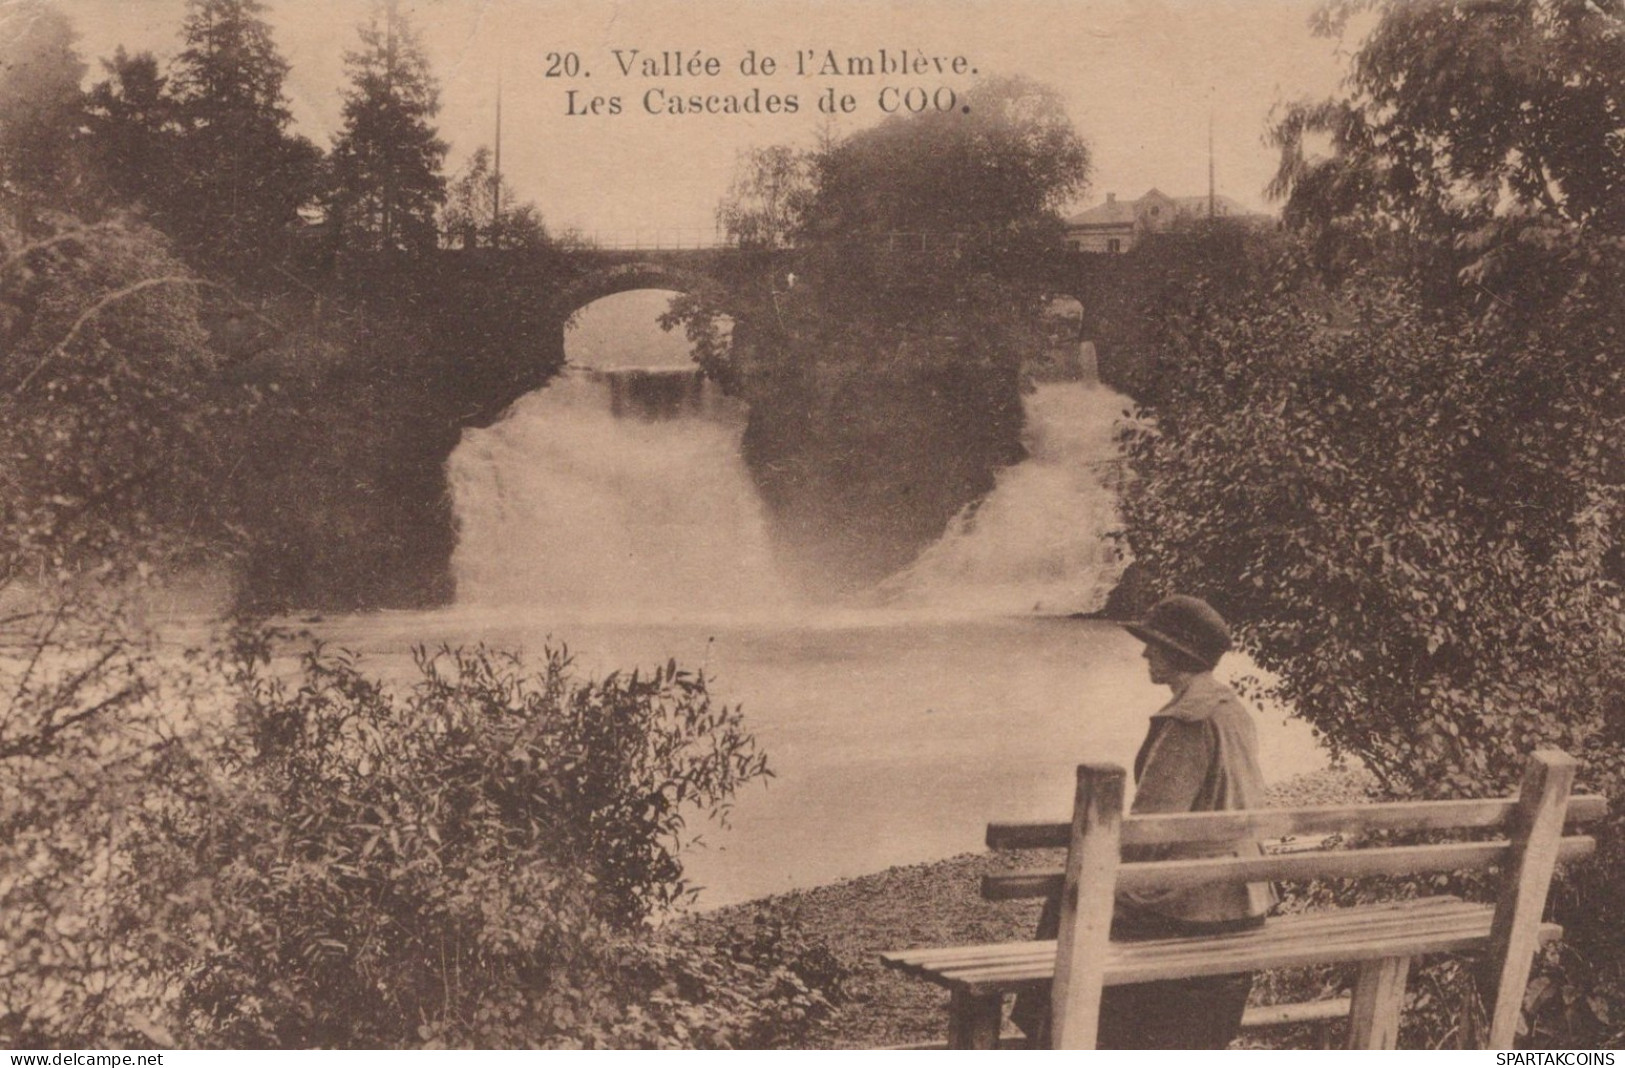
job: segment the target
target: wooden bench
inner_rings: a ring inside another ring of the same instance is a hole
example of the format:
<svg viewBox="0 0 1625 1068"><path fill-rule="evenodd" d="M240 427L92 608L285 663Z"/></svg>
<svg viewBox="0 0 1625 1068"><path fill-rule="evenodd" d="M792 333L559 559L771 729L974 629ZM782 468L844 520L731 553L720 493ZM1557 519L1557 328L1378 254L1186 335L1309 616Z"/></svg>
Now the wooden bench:
<svg viewBox="0 0 1625 1068"><path fill-rule="evenodd" d="M1102 987L1109 985L1327 963L1358 964L1352 998L1325 1006L1313 1003L1248 1011L1252 1022L1290 1022L1346 1013L1349 1048L1394 1048L1410 961L1426 954L1469 951L1480 954L1496 985L1488 1016L1487 1048L1510 1048L1535 950L1562 930L1541 920L1555 863L1585 855L1596 847L1590 836L1565 836L1564 825L1598 819L1607 812L1604 798L1569 796L1576 762L1561 751L1540 751L1529 760L1519 796L1507 799L1409 802L1123 817L1125 774L1118 766L1079 766L1073 820L1065 823L994 823L987 828L990 848L1068 848L1065 870L989 876L983 880L983 896L995 900L1060 895L1059 937L1053 940L911 949L881 954L883 963L950 989L948 1048L996 1048L1005 994L1050 990L1052 1047L1089 1050L1095 1046ZM1492 906L1441 896L1272 916L1259 928L1220 935L1126 942L1109 941L1115 890L1186 887L1203 883L1399 876L1493 868L1500 868L1498 900ZM1495 840L1288 852L1258 856L1120 863L1120 847L1236 842L1319 835L1351 840L1378 831L1449 831L1502 832Z"/></svg>

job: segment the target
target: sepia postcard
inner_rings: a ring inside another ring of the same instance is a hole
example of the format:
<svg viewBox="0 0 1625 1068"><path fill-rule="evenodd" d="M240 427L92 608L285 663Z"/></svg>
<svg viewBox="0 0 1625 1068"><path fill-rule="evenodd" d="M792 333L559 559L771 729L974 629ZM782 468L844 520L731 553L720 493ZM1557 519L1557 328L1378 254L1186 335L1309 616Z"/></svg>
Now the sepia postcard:
<svg viewBox="0 0 1625 1068"><path fill-rule="evenodd" d="M1129 791L1180 716L1238 717L1212 729L1213 765L1177 773L1319 805L1360 791L1359 761L1333 766L1318 732L1270 701L1245 701L1269 682L1205 602L1149 598L1123 536L1126 436L1156 415L1138 407L1152 366L1122 339L1133 332L1112 316L1143 296L1117 267L1149 236L1223 222L1240 234L1280 233L1282 157L1270 134L1291 106L1333 97L1349 71L1351 40L1315 30L1321 0L49 0L71 24L84 87L103 86L84 138L129 119L146 70L170 112L153 137L229 128L207 112L207 72L232 47L280 79L271 110L314 178L273 230L252 231L248 204L308 173L139 175L114 165L99 180L122 191L119 214L173 238L172 255L218 273L196 288L225 382L252 392L261 430L232 473L255 548L215 568L192 559L165 595L162 624L189 634L243 608L344 653L339 675L304 677L290 652L271 672L346 701L374 678L400 695L455 663L461 682L481 678L480 657L514 652L523 673L564 672L582 705L618 717L627 707L669 718L617 753L657 785L628 802L582 807L568 849L604 851L571 868L499 876L491 852L433 907L466 918L486 909L477 968L506 940L541 936L489 919L523 894L541 895L560 927L546 945L575 969L594 950L567 920L573 908L659 947L617 958L647 1010L634 1020L587 982L544 1003L559 1044L837 1048L997 1042L1050 1034L1020 984L941 990L880 966L880 953L980 935L980 942L1056 936L1035 887L1018 905L978 901L982 877L1014 887L988 822L1069 824L1081 764L1131 768ZM276 979L187 991L193 1013L232 997L221 1042L274 1045L404 1041L395 1032L297 1029L265 1007L281 996ZM455 1046L532 1041L505 972L480 1019L422 1005L409 1041ZM345 864L443 857L442 831L420 812L399 831L364 804L347 827L379 825ZM516 734L481 758L518 781L563 758ZM409 1003L388 963L357 965L377 986L359 1005ZM337 920L310 936L310 969L351 952ZM385 751L347 772L335 806L378 782ZM1257 920L1269 903L1190 905L1191 916ZM712 968L697 946L725 945L752 977ZM738 1000L722 1017L690 988L711 983ZM206 218L201 207L225 182L244 199ZM328 755L341 762L374 743L366 729ZM125 1041L183 1041L156 1023ZM397 697L399 709L441 708L440 697ZM1198 1003L1237 997L1235 985L1198 990ZM230 37L233 18L270 32Z"/></svg>

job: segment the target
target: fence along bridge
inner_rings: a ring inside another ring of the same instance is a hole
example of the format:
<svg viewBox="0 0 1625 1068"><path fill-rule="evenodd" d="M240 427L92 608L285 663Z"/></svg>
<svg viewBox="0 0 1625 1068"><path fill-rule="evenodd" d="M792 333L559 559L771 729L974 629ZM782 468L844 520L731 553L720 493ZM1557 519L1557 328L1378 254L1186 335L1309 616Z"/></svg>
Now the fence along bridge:
<svg viewBox="0 0 1625 1068"><path fill-rule="evenodd" d="M557 238L560 245L574 253L611 252L737 251L763 251L790 252L809 246L804 242L769 247L743 244L736 238L716 229L654 227L640 228L565 232ZM929 252L966 249L990 243L995 232L987 230L912 230L858 235L829 243L841 245L862 245L898 252ZM491 248L487 240L478 234L447 232L442 235L441 247L445 249Z"/></svg>

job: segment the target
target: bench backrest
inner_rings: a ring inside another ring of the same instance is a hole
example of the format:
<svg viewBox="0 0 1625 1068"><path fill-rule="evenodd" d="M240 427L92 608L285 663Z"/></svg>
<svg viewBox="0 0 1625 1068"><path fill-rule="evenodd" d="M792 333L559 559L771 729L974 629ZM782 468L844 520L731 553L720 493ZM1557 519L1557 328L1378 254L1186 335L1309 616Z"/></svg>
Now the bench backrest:
<svg viewBox="0 0 1625 1068"><path fill-rule="evenodd" d="M1052 1036L1057 1049L1092 1049L1095 1042L1104 959L1116 890L1187 887L1204 883L1339 878L1501 868L1500 891L1487 951L1497 979L1488 1037L1490 1048L1510 1048L1555 863L1591 852L1596 843L1585 835L1564 836L1564 824L1600 818L1607 810L1603 798L1569 796L1576 763L1567 754L1554 750L1537 752L1528 763L1519 796L1506 799L1365 804L1191 814L1124 816L1125 772L1112 764L1079 766L1072 823L998 823L988 826L988 844L996 849L1068 847L1065 871L987 877L983 893L994 900L1060 894L1061 910L1052 1000ZM1498 830L1506 836L1495 840L1179 860L1120 862L1122 845L1168 845L1260 841L1295 835L1358 834L1374 831Z"/></svg>

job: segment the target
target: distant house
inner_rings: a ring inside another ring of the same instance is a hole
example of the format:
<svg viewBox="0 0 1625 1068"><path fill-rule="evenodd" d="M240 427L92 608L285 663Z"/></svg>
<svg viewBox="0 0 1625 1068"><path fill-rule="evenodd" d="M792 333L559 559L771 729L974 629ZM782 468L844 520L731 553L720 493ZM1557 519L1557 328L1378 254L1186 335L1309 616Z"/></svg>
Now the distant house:
<svg viewBox="0 0 1625 1068"><path fill-rule="evenodd" d="M1119 253L1129 251L1145 234L1166 230L1181 222L1190 222L1209 217L1210 211L1213 217L1237 218L1250 222L1269 222L1271 217L1249 211L1234 200L1222 195L1209 196L1171 197L1154 188L1136 201L1119 201L1114 194L1108 193L1106 201L1066 220L1066 241L1070 250L1100 253Z"/></svg>

